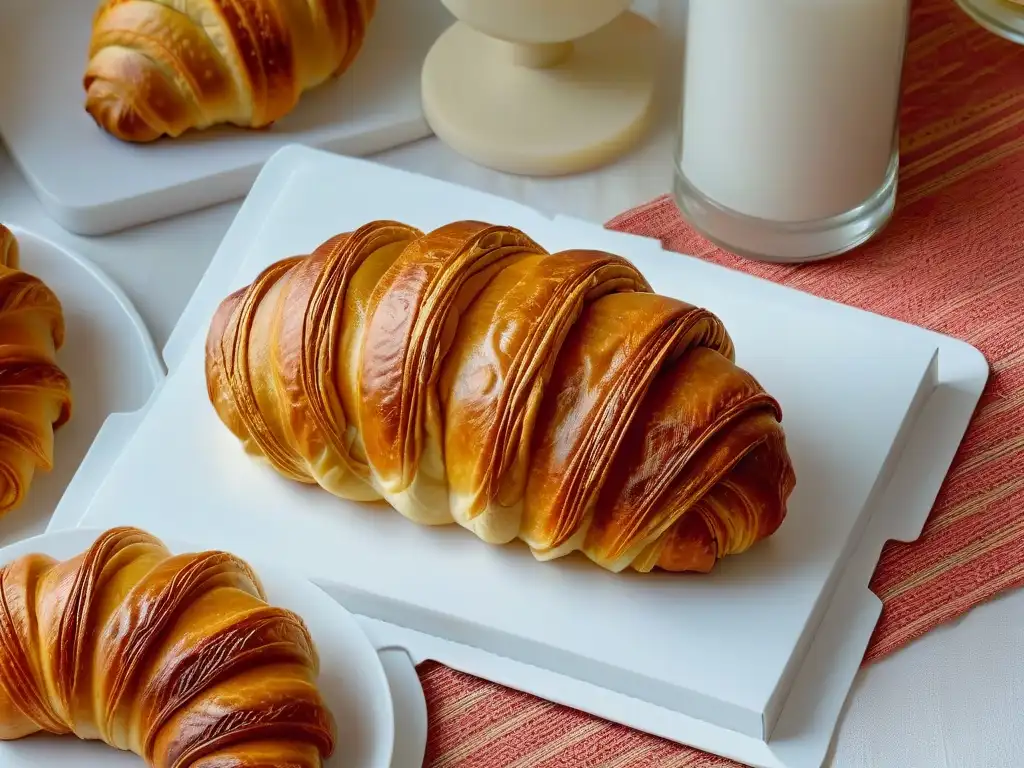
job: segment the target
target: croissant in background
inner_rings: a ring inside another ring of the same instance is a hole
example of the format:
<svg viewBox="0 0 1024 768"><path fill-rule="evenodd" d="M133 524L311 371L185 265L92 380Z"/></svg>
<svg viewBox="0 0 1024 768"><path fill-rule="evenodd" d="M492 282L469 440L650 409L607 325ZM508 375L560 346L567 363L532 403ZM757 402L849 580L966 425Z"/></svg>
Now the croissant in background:
<svg viewBox="0 0 1024 768"><path fill-rule="evenodd" d="M0 570L0 740L18 739L41 731L103 742L141 756L153 768L319 768L334 749L335 723L316 689L319 657L306 627L298 615L268 605L260 582L248 565L228 553L210 552L173 556L158 539L134 528L117 528L102 534L87 551L62 563L41 554L27 555Z"/></svg>
<svg viewBox="0 0 1024 768"><path fill-rule="evenodd" d="M622 257L593 250L550 254L519 230L471 221L456 222L427 234L399 222L378 221L325 242L312 255L283 259L220 304L209 329L206 350L207 391L218 415L251 455L264 458L283 475L353 500L384 499L407 518L426 525L460 524L488 543L523 540L540 560L556 558L578 550L607 570L709 571L722 556L743 552L779 528L795 481L777 403L734 360L733 342L718 318L705 310L654 293L642 274Z"/></svg>
<svg viewBox="0 0 1024 768"><path fill-rule="evenodd" d="M176 138L187 130L227 124L251 128L264 128L289 113L296 105L302 93L344 73L358 55L376 8L376 0L190 0L184 3L167 0L102 0L95 14L83 83L86 93L85 107L98 125L122 141L149 142L165 135Z"/></svg>
<svg viewBox="0 0 1024 768"><path fill-rule="evenodd" d="M62 307L58 298L40 279L20 270L18 242L9 229L0 224L0 516L17 507L25 498L37 468L48 471L53 467L54 431L70 420L72 402L69 380L56 363L56 351L63 345L65 330Z"/></svg>

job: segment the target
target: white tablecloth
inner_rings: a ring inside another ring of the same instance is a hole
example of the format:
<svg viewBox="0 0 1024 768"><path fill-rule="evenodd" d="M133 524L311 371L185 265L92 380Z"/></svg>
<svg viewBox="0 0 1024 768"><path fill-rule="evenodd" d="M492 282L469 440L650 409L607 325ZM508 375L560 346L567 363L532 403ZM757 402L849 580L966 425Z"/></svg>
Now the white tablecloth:
<svg viewBox="0 0 1024 768"><path fill-rule="evenodd" d="M1023 589L978 608L956 623L940 628L860 674L837 738L832 764L838 768L1024 768L1024 593ZM238 208L236 202L101 238L84 238L69 234L48 219L0 144L0 221L26 227L90 258L123 287L147 323L159 347L163 345ZM674 120L669 108L651 140L612 167L574 177L544 180L509 176L483 169L463 160L433 138L394 150L374 158L384 163L502 195L548 212L563 213L598 222L668 191L671 183L671 144Z"/></svg>

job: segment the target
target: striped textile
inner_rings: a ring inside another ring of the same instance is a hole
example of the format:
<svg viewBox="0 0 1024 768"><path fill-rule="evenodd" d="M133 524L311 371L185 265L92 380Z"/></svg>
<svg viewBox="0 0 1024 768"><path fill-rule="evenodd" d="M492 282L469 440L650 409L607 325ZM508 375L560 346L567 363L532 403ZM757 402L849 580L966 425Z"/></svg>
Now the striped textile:
<svg viewBox="0 0 1024 768"><path fill-rule="evenodd" d="M687 228L670 200L662 198L613 219L610 228L661 238L667 247L761 276L796 288L965 339L983 351L993 368L990 382L920 541L887 546L871 584L885 608L865 661L877 659L1005 589L1024 585L1024 49L992 36L969 21L950 0L919 0L915 6L907 65L902 130L901 188L896 219L879 239L845 259L799 267L750 264L717 249ZM419 669L427 696L431 725L426 765L436 768L594 768L708 768L733 764L429 663Z"/></svg>

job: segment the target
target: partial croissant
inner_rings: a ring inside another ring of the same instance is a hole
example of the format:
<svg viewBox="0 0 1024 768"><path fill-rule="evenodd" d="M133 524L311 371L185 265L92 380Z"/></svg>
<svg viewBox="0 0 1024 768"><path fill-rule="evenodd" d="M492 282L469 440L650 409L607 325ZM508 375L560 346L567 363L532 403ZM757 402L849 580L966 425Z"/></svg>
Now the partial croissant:
<svg viewBox="0 0 1024 768"><path fill-rule="evenodd" d="M399 222L377 221L326 242L311 255L283 259L222 302L210 324L206 349L207 392L219 417L251 455L263 458L284 476L353 500L384 499L404 516L424 525L460 524L488 543L504 544L519 538L543 561L578 551L608 570L710 571L719 558L746 550L781 526L795 481L777 402L734 362L733 343L719 319L708 311L654 293L637 268L621 257L593 250L550 254L519 230L471 221L456 222L427 234Z"/></svg>
<svg viewBox="0 0 1024 768"><path fill-rule="evenodd" d="M56 363L56 352L63 345L65 331L62 307L58 298L41 280L19 269L19 251L17 241L9 229L0 224L0 374L0 516L19 506L25 498L37 469L52 470L54 454L54 431L70 420L72 402L69 379Z"/></svg>
<svg viewBox="0 0 1024 768"><path fill-rule="evenodd" d="M268 605L258 577L245 562L220 551L173 556L158 539L134 528L117 528L103 533L87 551L62 563L40 554L27 555L0 570L0 740L14 740L39 732L74 735L135 753L153 768L320 768L334 750L336 726L317 689L318 655L305 624L294 613Z"/></svg>
<svg viewBox="0 0 1024 768"><path fill-rule="evenodd" d="M344 73L358 56L376 9L376 0L102 0L95 14L83 86L86 92L85 108L100 127L123 141L148 142L164 136L176 137L190 129L202 129L223 123L248 128L265 128L294 109L302 93Z"/></svg>

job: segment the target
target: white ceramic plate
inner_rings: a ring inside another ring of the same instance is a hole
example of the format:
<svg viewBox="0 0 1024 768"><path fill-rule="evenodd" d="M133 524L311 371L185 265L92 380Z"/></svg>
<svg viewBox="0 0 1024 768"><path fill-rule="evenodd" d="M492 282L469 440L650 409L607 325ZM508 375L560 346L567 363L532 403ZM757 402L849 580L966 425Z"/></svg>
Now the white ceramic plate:
<svg viewBox="0 0 1024 768"><path fill-rule="evenodd" d="M321 657L320 690L336 720L338 729L337 749L324 768L386 768L390 764L395 735L392 702L388 681L376 651L351 614L314 585L253 562L253 566L261 578L270 603L293 611L301 616L307 624ZM136 755L116 751L99 742L85 742L76 738L40 735L18 741L0 742L0 764L5 768L135 768L142 763ZM0 564L5 564L27 553L40 552L64 560L86 550L101 533L101 529L75 529L50 533L20 542L0 551ZM194 547L165 539L172 552L197 551Z"/></svg>
<svg viewBox="0 0 1024 768"><path fill-rule="evenodd" d="M41 533L104 422L111 413L135 411L145 404L156 387L164 378L164 370L149 333L132 304L115 284L87 260L38 235L8 223L19 242L22 269L42 279L59 296L64 309L66 328L65 344L58 353L58 362L71 381L73 403L71 420L56 432L54 466L51 472L38 472L22 505L0 519L0 547L26 537Z"/></svg>

